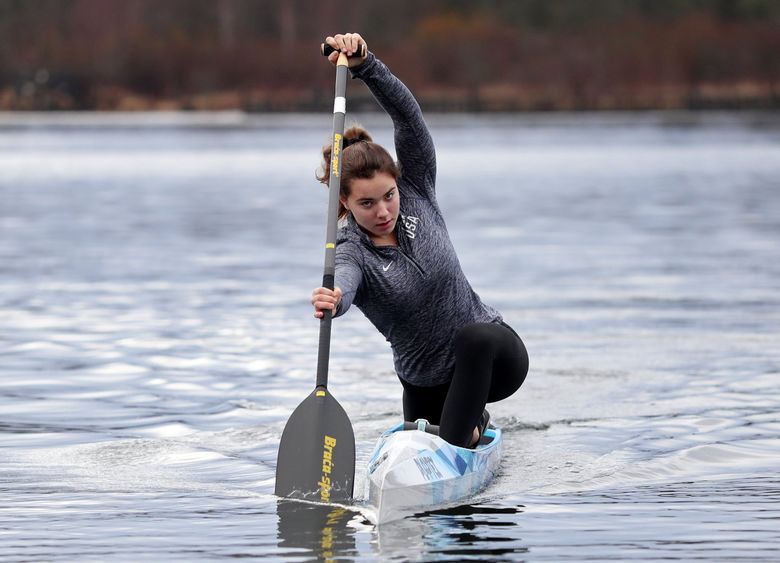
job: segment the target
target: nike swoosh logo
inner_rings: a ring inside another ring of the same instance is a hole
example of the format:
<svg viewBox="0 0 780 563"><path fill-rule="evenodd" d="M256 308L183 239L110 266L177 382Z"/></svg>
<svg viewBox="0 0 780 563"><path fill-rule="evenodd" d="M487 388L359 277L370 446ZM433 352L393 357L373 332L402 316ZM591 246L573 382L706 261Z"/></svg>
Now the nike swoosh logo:
<svg viewBox="0 0 780 563"><path fill-rule="evenodd" d="M388 271L391 266L392 266L393 262L391 262L385 266L382 267L383 271Z"/></svg>

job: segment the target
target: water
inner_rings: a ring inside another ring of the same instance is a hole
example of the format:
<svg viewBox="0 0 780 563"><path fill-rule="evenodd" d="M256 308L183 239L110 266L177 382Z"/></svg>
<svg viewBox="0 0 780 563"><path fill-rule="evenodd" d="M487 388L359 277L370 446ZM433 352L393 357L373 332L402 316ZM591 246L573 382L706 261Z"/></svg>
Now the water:
<svg viewBox="0 0 780 563"><path fill-rule="evenodd" d="M520 393L490 408L494 420L505 429L506 455L497 481L468 504L375 528L358 510L281 503L272 495L277 444L286 418L313 387L318 329L307 300L321 276L326 190L312 180L330 125L329 116L153 115L0 115L0 556L4 560L187 560L261 556L274 560L657 560L756 561L776 559L780 541L780 259L780 120L773 114L648 114L512 116L432 116L430 122L438 149L440 202L465 271L484 300L497 308L524 338L531 357L531 372ZM354 423L359 476L379 432L400 417L400 386L394 378L388 346L357 310L335 323L330 387ZM386 145L392 137L384 116L356 115Z"/></svg>

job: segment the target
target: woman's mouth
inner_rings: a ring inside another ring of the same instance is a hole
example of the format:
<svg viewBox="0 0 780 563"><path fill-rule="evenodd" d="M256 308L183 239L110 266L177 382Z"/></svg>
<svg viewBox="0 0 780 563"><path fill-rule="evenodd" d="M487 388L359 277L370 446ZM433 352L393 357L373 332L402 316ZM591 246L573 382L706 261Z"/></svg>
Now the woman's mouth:
<svg viewBox="0 0 780 563"><path fill-rule="evenodd" d="M391 219L383 223L377 224L377 228L381 230L385 230L389 228L392 223L393 220Z"/></svg>

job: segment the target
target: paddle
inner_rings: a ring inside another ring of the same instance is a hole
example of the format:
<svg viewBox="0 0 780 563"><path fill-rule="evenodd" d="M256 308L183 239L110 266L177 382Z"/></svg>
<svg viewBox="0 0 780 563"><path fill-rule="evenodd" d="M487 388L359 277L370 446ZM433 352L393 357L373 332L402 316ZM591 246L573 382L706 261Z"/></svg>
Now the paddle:
<svg viewBox="0 0 780 563"><path fill-rule="evenodd" d="M278 451L275 492L278 496L324 502L343 502L351 500L354 486L355 448L353 429L345 411L327 389L332 317L331 310L325 310L320 322L317 372L315 389L293 412L283 431ZM348 68L347 57L342 53L337 60L331 157L323 287L333 290L335 283L335 249L338 215L341 168L341 155L345 121L346 101L345 97ZM321 52L326 56L334 51L330 46L322 45ZM365 55L365 44L360 51L357 56Z"/></svg>

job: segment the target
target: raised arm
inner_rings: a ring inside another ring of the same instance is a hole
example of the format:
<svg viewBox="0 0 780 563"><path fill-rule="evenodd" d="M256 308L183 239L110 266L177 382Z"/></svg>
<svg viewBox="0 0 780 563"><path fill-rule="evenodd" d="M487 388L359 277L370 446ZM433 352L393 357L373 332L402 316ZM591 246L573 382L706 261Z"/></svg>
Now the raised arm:
<svg viewBox="0 0 780 563"><path fill-rule="evenodd" d="M378 102L391 118L394 125L394 136L396 153L401 166L402 178L422 197L435 200L436 159L433 141L417 101L409 90L373 53L369 52L362 65L349 69L354 77L361 79L368 87Z"/></svg>

